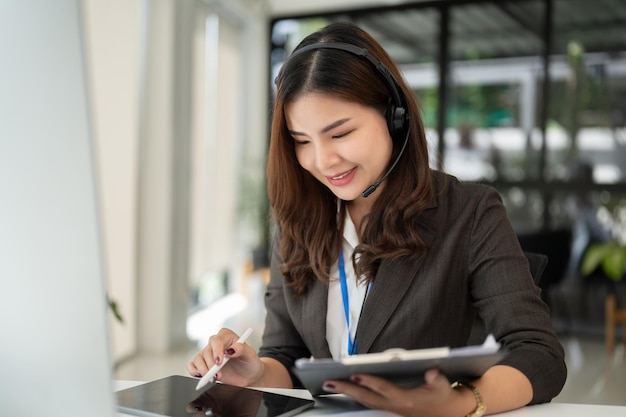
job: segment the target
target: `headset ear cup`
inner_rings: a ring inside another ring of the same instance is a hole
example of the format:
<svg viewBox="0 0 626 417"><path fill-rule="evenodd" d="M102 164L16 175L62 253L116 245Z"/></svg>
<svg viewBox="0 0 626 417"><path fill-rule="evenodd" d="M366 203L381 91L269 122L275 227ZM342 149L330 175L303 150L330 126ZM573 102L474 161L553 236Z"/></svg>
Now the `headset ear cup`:
<svg viewBox="0 0 626 417"><path fill-rule="evenodd" d="M388 129L393 140L400 136L403 131L405 127L406 119L406 111L404 107L397 107L391 104L388 108L386 118L387 116L387 121Z"/></svg>

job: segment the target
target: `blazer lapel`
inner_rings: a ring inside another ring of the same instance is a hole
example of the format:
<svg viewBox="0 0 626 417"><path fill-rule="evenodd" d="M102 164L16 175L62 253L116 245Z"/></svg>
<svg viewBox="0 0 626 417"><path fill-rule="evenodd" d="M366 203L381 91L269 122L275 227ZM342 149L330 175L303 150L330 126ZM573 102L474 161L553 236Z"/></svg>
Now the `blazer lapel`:
<svg viewBox="0 0 626 417"><path fill-rule="evenodd" d="M423 263L424 256L417 259L402 259L390 260L382 262L365 303L359 322L357 330L357 353L367 353L385 325L389 320L414 280L417 279ZM429 247L436 234L435 222L437 203L435 198L429 208L425 210L420 219L420 234Z"/></svg>
<svg viewBox="0 0 626 417"><path fill-rule="evenodd" d="M357 353L367 353L387 322L390 318L411 284L418 274L423 258L411 261L394 260L382 262L365 304L358 324L357 335Z"/></svg>

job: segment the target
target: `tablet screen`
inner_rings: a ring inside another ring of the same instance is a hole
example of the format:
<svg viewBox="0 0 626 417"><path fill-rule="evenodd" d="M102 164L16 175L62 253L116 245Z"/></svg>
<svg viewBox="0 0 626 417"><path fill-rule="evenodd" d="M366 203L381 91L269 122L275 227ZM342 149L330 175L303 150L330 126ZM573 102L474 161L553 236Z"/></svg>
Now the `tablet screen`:
<svg viewBox="0 0 626 417"><path fill-rule="evenodd" d="M291 416L313 406L314 401L251 389L232 386L218 383L210 384L203 391L196 391L197 379L181 376L171 376L116 392L117 398L118 410L124 413L141 416L200 417L266 417Z"/></svg>

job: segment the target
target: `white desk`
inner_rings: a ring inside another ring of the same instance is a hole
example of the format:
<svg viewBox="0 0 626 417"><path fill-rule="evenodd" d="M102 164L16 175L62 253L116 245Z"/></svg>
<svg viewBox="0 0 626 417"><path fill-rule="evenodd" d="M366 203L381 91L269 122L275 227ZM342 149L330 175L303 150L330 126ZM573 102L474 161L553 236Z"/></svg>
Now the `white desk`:
<svg viewBox="0 0 626 417"><path fill-rule="evenodd" d="M500 414L500 416L513 417L553 417L557 416L576 417L626 417L626 406L593 405L583 404L550 403L525 407L512 411ZM323 415L328 417L332 416L351 417L392 417L397 415L376 410L361 410L357 411L343 410L336 407L328 407L323 404L318 404L315 409L312 409L298 415L302 417L318 416ZM311 399L309 391L296 389L264 389L264 391L276 392L297 397ZM119 390L131 387L143 383L135 381L114 381L114 390ZM119 413L118 416L123 417L130 415Z"/></svg>

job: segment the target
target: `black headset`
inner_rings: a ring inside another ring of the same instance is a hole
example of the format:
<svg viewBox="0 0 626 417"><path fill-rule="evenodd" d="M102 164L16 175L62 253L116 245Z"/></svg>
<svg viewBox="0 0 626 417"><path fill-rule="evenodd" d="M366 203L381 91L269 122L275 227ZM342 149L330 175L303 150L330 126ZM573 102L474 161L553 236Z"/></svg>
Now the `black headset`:
<svg viewBox="0 0 626 417"><path fill-rule="evenodd" d="M303 47L293 52L289 58L289 60L298 55L307 51L319 49L335 49L345 51L364 58L370 62L382 76L390 91L393 99L393 104L389 106L386 112L386 117L389 133L395 142L397 138L401 137L407 126L407 113L399 86L395 78L386 66L370 54L368 50L349 43L335 42L317 42Z"/></svg>

